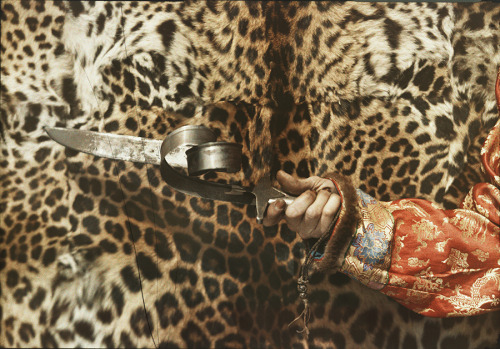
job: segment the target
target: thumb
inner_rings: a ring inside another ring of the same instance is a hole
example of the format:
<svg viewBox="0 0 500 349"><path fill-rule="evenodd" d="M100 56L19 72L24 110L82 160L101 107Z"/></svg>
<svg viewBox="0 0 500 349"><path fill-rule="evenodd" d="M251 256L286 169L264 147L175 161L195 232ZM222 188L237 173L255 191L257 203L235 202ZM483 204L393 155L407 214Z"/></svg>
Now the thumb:
<svg viewBox="0 0 500 349"><path fill-rule="evenodd" d="M299 195L305 191L310 189L314 189L314 184L311 180L307 179L298 179L281 170L277 174L277 179L280 185L281 185L281 189L290 194Z"/></svg>

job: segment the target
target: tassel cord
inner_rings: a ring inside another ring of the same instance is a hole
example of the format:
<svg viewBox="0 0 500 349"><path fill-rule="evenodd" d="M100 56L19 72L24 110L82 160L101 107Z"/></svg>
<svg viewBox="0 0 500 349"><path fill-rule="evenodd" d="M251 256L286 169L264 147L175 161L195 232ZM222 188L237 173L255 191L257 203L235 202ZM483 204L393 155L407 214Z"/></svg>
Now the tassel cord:
<svg viewBox="0 0 500 349"><path fill-rule="evenodd" d="M299 272L299 278L297 284L297 290L304 306L304 310L293 321L288 324L289 327L302 318L303 324L303 328L300 330L296 330L297 333L303 333L306 339L308 339L310 332L308 328L308 324L310 317L310 310L309 297L307 285L309 282L309 270L316 254L319 249L330 236L331 231L338 219L340 214L340 208L336 214L329 228L325 234L315 242L308 252Z"/></svg>

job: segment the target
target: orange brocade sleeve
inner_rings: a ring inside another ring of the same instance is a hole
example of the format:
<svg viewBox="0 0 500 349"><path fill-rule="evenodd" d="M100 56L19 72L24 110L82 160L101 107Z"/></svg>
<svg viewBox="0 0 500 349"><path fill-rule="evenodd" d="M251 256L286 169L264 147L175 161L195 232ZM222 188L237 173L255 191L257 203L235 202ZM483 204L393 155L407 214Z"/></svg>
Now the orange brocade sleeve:
<svg viewBox="0 0 500 349"><path fill-rule="evenodd" d="M358 190L361 218L341 266L340 270L370 287L379 290L414 311L426 316L439 317L472 315L500 309L500 179L499 175L500 161L500 121L489 134L483 148L482 155L483 166L490 179L490 183L480 183L475 185L468 194L459 209L445 210L428 201L417 199L405 199L388 202L380 202Z"/></svg>
<svg viewBox="0 0 500 349"><path fill-rule="evenodd" d="M444 210L431 202L418 199L405 199L388 202L380 202L359 190L351 199L343 199L343 208L348 206L356 212L357 223L351 242L347 243L344 259L337 257L339 270L368 286L390 296L403 305L420 314L433 317L463 316L479 314L500 309L500 119L487 137L481 152L481 159L484 171L489 179L489 183L478 183L471 189L458 210ZM500 113L500 68L496 84L497 105ZM338 220L345 223L342 214Z"/></svg>
<svg viewBox="0 0 500 349"><path fill-rule="evenodd" d="M336 173L325 176L334 182L342 202L338 217L331 231L327 232L319 241L325 244L312 253L312 271L339 270L362 283L391 297L408 308L423 315L434 317L463 316L479 314L500 309L500 118L487 137L481 152L481 161L489 182L477 183L466 196L459 209L445 210L430 201L418 199L403 199L390 202L378 201L360 190L356 190L348 178ZM500 72L499 68L495 89L498 109L500 114Z"/></svg>

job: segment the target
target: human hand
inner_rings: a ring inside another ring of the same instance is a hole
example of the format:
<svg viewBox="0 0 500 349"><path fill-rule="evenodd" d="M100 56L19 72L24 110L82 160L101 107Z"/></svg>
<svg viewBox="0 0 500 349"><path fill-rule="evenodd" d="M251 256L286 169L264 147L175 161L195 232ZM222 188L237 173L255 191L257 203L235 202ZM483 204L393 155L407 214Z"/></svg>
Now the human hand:
<svg viewBox="0 0 500 349"><path fill-rule="evenodd" d="M287 207L283 200L278 200L269 205L263 222L265 226L269 226L277 224L281 219L285 218L289 228L299 234L302 239L317 238L321 237L327 230L330 226L340 206L341 201L335 186L331 180L315 176L304 179L297 179L283 171L279 171L277 175L277 179L282 189L288 193L300 196L296 199Z"/></svg>

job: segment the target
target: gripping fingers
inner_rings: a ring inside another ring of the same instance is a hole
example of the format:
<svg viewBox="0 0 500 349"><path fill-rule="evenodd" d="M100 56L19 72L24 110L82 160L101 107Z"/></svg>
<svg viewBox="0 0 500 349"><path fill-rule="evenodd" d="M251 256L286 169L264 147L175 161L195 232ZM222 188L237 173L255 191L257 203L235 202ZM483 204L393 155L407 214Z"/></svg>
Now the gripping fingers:
<svg viewBox="0 0 500 349"><path fill-rule="evenodd" d="M286 216L286 220L288 225L291 230L296 231L299 229L305 213L309 206L314 202L316 198L316 192L309 190L303 193L288 206L285 212Z"/></svg>
<svg viewBox="0 0 500 349"><path fill-rule="evenodd" d="M284 201L280 199L270 204L269 205L267 209L266 215L263 222L264 226L271 226L279 223L285 210L286 204Z"/></svg>
<svg viewBox="0 0 500 349"><path fill-rule="evenodd" d="M308 207L305 213L299 232L303 239L313 238L317 238L321 236L321 229L320 225L323 214L324 208L328 201L331 195L328 190L320 190L317 194L316 200Z"/></svg>
<svg viewBox="0 0 500 349"><path fill-rule="evenodd" d="M328 199L328 200L323 209L319 224L318 223L317 229L318 237L322 236L330 227L335 216L337 212L340 208L341 202L340 196L336 194L331 194Z"/></svg>
<svg viewBox="0 0 500 349"><path fill-rule="evenodd" d="M288 225L290 229L299 233L303 239L314 237L321 236L328 228L340 203L336 188L331 180L315 176L307 178L298 179L280 170L277 174L277 179L280 184L282 190L295 195L300 195L296 200L285 209L286 206L284 202L277 201L269 206L264 221L265 226L275 225L285 216ZM338 199L332 199L335 195Z"/></svg>

